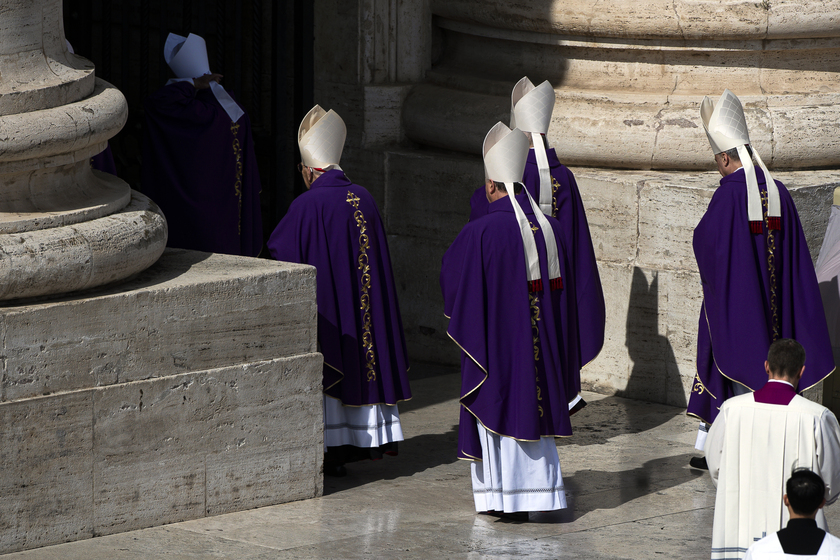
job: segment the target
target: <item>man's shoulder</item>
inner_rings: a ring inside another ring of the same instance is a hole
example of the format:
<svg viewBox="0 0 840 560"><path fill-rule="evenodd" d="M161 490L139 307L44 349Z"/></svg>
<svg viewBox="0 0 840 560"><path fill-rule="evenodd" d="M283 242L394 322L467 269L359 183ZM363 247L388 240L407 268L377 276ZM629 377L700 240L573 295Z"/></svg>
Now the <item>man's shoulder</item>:
<svg viewBox="0 0 840 560"><path fill-rule="evenodd" d="M815 416L820 416L826 413L832 414L828 408L818 403L812 401L800 395L796 395L787 406L792 406L798 409L812 414Z"/></svg>
<svg viewBox="0 0 840 560"><path fill-rule="evenodd" d="M755 405L755 399L752 392L747 393L735 396L726 399L721 407L721 411L732 408Z"/></svg>
<svg viewBox="0 0 840 560"><path fill-rule="evenodd" d="M510 239L520 240L516 220L512 218L510 213L495 212L481 216L465 224L456 238L457 243L467 243L475 246L484 245L494 245L505 244Z"/></svg>
<svg viewBox="0 0 840 560"><path fill-rule="evenodd" d="M826 532L823 542L819 552L822 555L830 557L840 557L840 538Z"/></svg>

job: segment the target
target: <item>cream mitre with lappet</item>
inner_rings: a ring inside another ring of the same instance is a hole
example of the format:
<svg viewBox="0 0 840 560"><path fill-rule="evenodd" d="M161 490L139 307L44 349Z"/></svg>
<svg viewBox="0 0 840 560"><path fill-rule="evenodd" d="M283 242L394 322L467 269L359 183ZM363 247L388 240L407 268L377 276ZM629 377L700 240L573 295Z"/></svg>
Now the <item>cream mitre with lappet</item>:
<svg viewBox="0 0 840 560"><path fill-rule="evenodd" d="M538 253L534 236L530 223L515 197L514 184L521 182L529 149L529 138L519 129L511 130L500 121L486 135L483 145L483 155L486 178L495 182L503 183L508 194L508 198L513 207L523 243L527 269L527 277L530 292L542 292L542 281ZM552 290L562 288L562 279L560 273L558 250L552 227L523 184L522 188L529 201L544 238L547 255L550 286Z"/></svg>
<svg viewBox="0 0 840 560"><path fill-rule="evenodd" d="M332 110L326 111L316 104L301 121L298 132L298 143L303 164L322 172L334 169L341 169L339 165L346 137L346 127L344 122L338 114Z"/></svg>
<svg viewBox="0 0 840 560"><path fill-rule="evenodd" d="M547 134L555 102L555 91L549 82L545 81L535 87L528 77L523 77L514 87L511 94L511 128L518 128L529 136L535 152L540 181L539 196L539 206L544 214L552 215L552 201L553 189L549 163L547 157L545 143L543 137Z"/></svg>
<svg viewBox="0 0 840 560"><path fill-rule="evenodd" d="M715 155L735 147L746 175L748 215L751 232L762 233L763 214L761 198L752 158L746 148L750 141L745 116L741 102L735 94L726 89L716 104L707 95L701 103L700 112L708 140ZM768 221L769 229L781 229L781 208L778 187L757 151L753 146L752 151L757 162L763 171L768 195Z"/></svg>
<svg viewBox="0 0 840 560"><path fill-rule="evenodd" d="M197 35L190 33L187 38L170 32L164 46L164 59L176 76L176 79L168 80L167 84L179 81L190 81L194 78L211 73L204 39ZM237 122L244 112L219 83L211 80L210 88L217 100L233 122Z"/></svg>

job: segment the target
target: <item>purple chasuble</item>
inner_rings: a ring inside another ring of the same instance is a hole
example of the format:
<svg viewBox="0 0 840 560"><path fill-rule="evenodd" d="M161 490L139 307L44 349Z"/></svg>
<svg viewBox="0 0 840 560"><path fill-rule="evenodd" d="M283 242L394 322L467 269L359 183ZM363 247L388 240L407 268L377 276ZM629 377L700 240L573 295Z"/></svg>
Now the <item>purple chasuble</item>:
<svg viewBox="0 0 840 560"><path fill-rule="evenodd" d="M732 382L737 382L754 391L763 387L767 380L764 364L770 344L780 338L793 338L806 350L806 368L799 385L801 391L811 387L834 371L834 362L823 307L814 268L795 206L786 188L778 181L781 206L781 230L768 230L766 186L761 168L755 169L763 204L764 220L761 233L751 234L747 216L747 189L744 168L722 178L705 214L695 229L693 245L702 283L704 299L698 330L697 371L687 411L708 423L714 421L724 400L733 396Z"/></svg>
<svg viewBox="0 0 840 560"><path fill-rule="evenodd" d="M259 193L261 188L248 115L243 115L236 123L232 122L209 88L197 91L190 82L176 82L163 87L145 100L141 191L156 202L166 216L169 234L167 246L236 255L257 256L262 248L262 230Z"/></svg>
<svg viewBox="0 0 840 560"><path fill-rule="evenodd" d="M777 381L768 381L762 388L754 392L753 395L755 402L759 403L779 405L788 405L796 394L796 390L788 383Z"/></svg>
<svg viewBox="0 0 840 560"><path fill-rule="evenodd" d="M557 243L563 287L553 291L550 287L544 239L530 205L523 194L515 197L531 223L540 259L542 290L529 294L523 243L509 196L490 203L487 215L466 225L444 255L440 278L446 314L450 319L447 333L462 348L461 410L458 457L466 459L481 459L481 449L475 422L479 421L491 432L521 440L535 441L544 436L568 436L572 433L567 402L575 397L580 370L574 277L568 274L570 270L559 223L547 216Z"/></svg>
<svg viewBox="0 0 840 560"><path fill-rule="evenodd" d="M91 167L96 170L108 173L117 176L117 171L110 144L108 144L104 150L90 159Z"/></svg>
<svg viewBox="0 0 840 560"><path fill-rule="evenodd" d="M393 405L411 398L407 373L409 365L385 231L374 199L363 187L353 184L341 170L331 170L318 177L307 191L296 198L268 240L268 248L273 258L283 261L314 265L317 270L318 340L324 358L323 391L350 406L381 404Z"/></svg>
<svg viewBox="0 0 840 560"><path fill-rule="evenodd" d="M598 269L585 211L573 173L558 160L555 149L551 148L546 151L553 186L552 205L552 216L559 221L568 257L575 280L577 303L578 331L580 335L578 342L581 362L584 366L596 358L603 346L605 327L605 303ZM529 151L523 176L523 182L535 201L539 202L540 178L534 148ZM471 221L487 214L488 203L484 186L476 190L471 199ZM580 380L578 374L575 394L580 393Z"/></svg>

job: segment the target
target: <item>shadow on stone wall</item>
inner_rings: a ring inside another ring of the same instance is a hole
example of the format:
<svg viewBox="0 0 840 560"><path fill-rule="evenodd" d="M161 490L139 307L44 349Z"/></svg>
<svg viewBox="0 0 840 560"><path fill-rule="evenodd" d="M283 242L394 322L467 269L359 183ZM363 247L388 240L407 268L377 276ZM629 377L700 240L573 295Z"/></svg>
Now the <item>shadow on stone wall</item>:
<svg viewBox="0 0 840 560"><path fill-rule="evenodd" d="M645 271L638 267L634 267L626 327L626 346L633 365L626 388L616 393L617 396L663 403L680 407L686 407L686 400L681 378L672 345L666 336L659 334L659 276L657 271L647 272L653 276L649 283Z"/></svg>

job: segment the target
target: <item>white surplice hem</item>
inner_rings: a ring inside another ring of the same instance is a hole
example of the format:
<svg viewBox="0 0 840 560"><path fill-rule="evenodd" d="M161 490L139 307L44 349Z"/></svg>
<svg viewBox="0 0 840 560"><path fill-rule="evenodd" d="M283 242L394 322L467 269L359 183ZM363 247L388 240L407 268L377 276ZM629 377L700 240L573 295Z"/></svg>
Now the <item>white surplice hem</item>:
<svg viewBox="0 0 840 560"><path fill-rule="evenodd" d="M471 462L472 481L476 512L494 511L515 512L548 511L566 508L567 504L556 445L553 437L543 437L538 442L518 441L489 432L479 423L477 424L482 450L482 461Z"/></svg>
<svg viewBox="0 0 840 560"><path fill-rule="evenodd" d="M324 395L324 440L325 448L346 445L350 445L362 448L375 448L385 444L404 440L397 406L380 404L350 407L343 406L339 400Z"/></svg>

